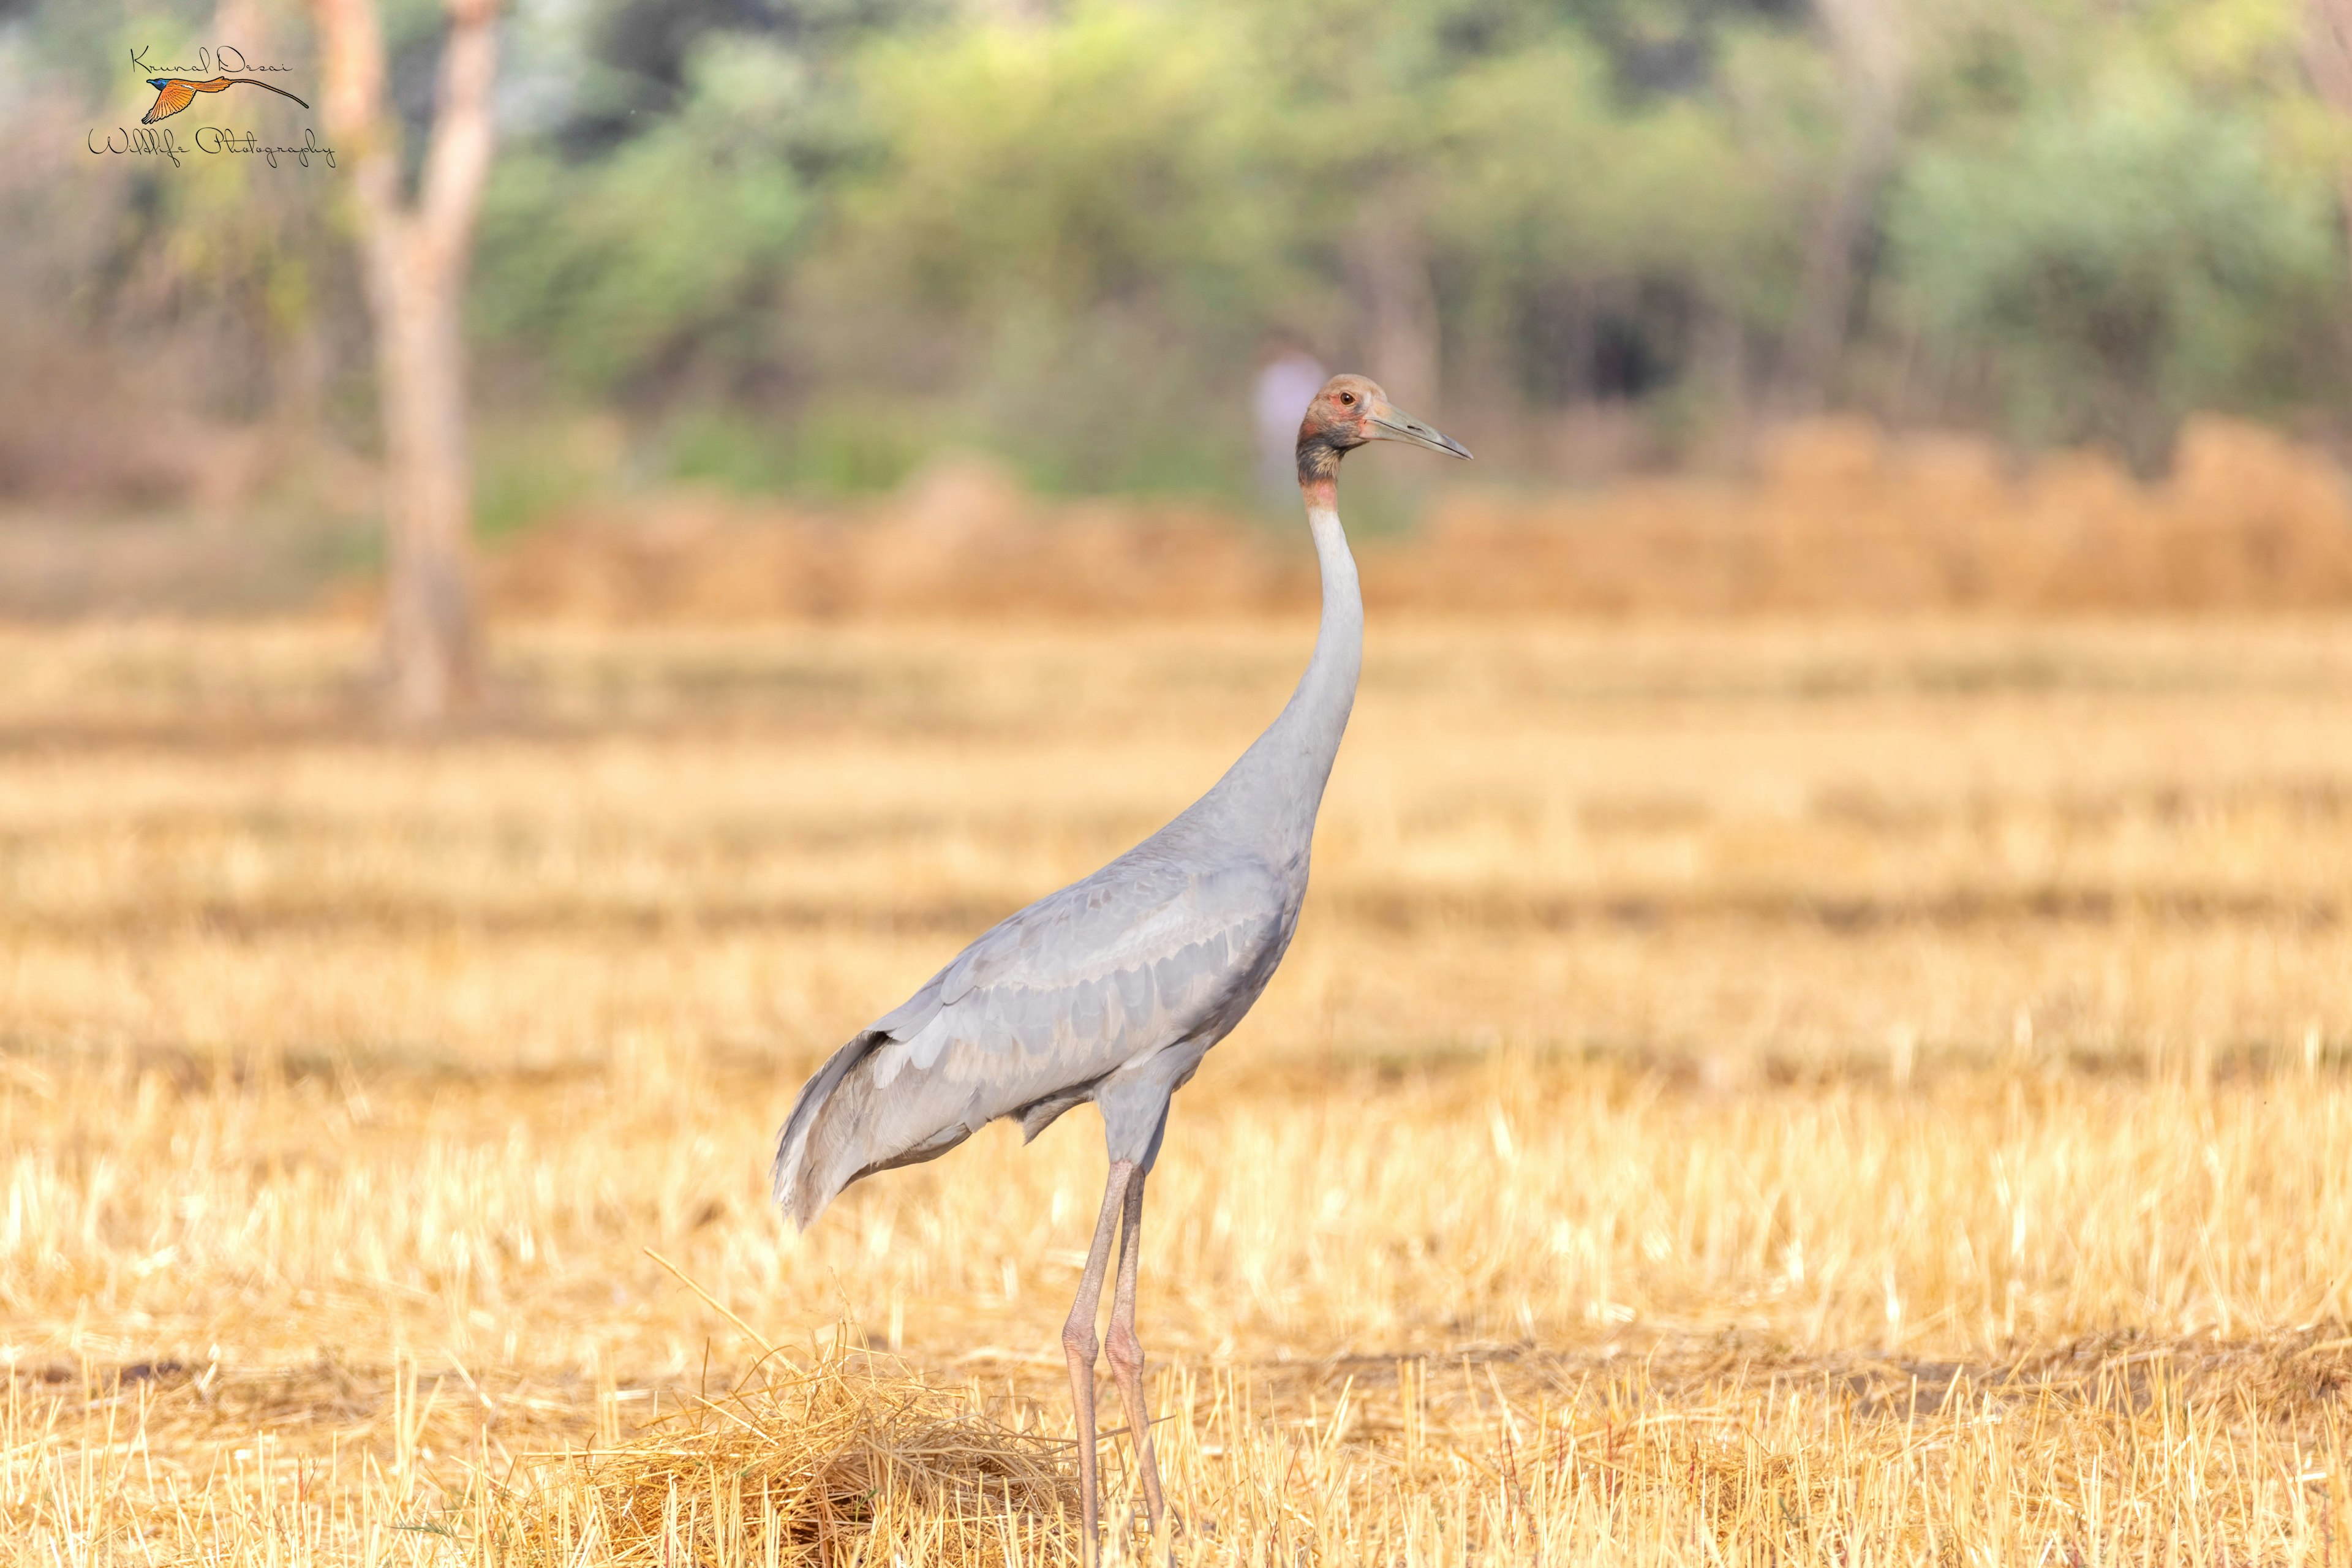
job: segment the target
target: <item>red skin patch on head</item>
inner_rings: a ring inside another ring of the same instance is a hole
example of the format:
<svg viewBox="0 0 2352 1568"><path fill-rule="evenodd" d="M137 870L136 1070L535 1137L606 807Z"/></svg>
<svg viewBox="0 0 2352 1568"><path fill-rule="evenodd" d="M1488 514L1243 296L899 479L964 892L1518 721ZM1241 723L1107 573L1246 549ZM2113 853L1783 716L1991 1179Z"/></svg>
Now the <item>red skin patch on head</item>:
<svg viewBox="0 0 2352 1568"><path fill-rule="evenodd" d="M1318 482L1328 489L1336 476L1339 458L1346 451L1364 444L1363 425L1372 410L1385 400L1380 388L1365 377L1343 374L1330 379L1309 405L1300 428L1297 444L1297 468L1302 488Z"/></svg>

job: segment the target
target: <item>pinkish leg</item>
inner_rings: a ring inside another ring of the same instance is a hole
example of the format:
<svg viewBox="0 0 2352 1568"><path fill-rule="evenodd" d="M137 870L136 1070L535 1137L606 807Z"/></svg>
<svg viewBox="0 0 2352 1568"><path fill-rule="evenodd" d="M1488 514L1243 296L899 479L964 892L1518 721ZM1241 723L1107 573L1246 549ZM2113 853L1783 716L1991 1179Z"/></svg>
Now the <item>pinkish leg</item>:
<svg viewBox="0 0 2352 1568"><path fill-rule="evenodd" d="M1130 1175L1125 1195L1119 1263L1106 1348L1136 1447L1150 1529L1157 1535L1164 1514L1162 1492L1156 1464L1143 1381L1144 1355L1135 1326L1136 1301L1145 1173L1139 1168Z"/></svg>
<svg viewBox="0 0 2352 1568"><path fill-rule="evenodd" d="M1131 1161L1112 1163L1100 1214L1076 1298L1062 1334L1070 1375L1076 1415L1082 1516L1082 1557L1087 1568L1095 1568L1100 1558L1096 1406L1094 1370L1098 1348L1095 1325L1111 1240L1135 1167Z"/></svg>

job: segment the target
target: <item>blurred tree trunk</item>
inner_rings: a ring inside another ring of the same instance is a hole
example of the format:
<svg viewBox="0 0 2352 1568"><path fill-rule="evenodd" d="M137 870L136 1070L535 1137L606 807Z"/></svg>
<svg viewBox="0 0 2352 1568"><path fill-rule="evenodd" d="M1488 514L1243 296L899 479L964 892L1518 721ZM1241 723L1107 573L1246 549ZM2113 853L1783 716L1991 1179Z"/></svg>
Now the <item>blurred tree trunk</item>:
<svg viewBox="0 0 2352 1568"><path fill-rule="evenodd" d="M274 341L267 371L267 417L282 437L281 447L291 453L317 450L328 384L328 347L319 310L304 310L290 322L268 335ZM236 47L251 60L282 59L283 51L271 24L279 19L278 10L257 0L217 0L207 38Z"/></svg>
<svg viewBox="0 0 2352 1568"><path fill-rule="evenodd" d="M1414 206L1393 189L1370 204L1358 226L1357 244L1350 248L1370 375L1409 408L1435 410L1439 405L1440 348L1438 310L1426 247Z"/></svg>
<svg viewBox="0 0 2352 1568"><path fill-rule="evenodd" d="M1772 403L1785 413L1811 413L1820 409L1844 348L1857 287L1857 253L1896 154L1896 136L1908 73L1909 54L1895 0L1816 0L1816 10L1828 35L1848 107L1846 132L1832 193L1808 236L1796 310L1782 344L1774 379Z"/></svg>
<svg viewBox="0 0 2352 1568"><path fill-rule="evenodd" d="M2352 118L2352 0L2308 0L2303 50L2306 70L2319 97L2339 114ZM2338 170L2339 205L2347 229L2347 247L2352 247L2352 164Z"/></svg>
<svg viewBox="0 0 2352 1568"><path fill-rule="evenodd" d="M387 577L383 638L393 710L404 721L430 724L477 694L479 672L479 630L470 558L471 490L462 310L473 229L492 155L497 0L446 0L448 21L430 138L414 199L404 194L399 124L387 100L385 54L376 0L312 0L326 59L326 112L352 173L376 349L386 458Z"/></svg>

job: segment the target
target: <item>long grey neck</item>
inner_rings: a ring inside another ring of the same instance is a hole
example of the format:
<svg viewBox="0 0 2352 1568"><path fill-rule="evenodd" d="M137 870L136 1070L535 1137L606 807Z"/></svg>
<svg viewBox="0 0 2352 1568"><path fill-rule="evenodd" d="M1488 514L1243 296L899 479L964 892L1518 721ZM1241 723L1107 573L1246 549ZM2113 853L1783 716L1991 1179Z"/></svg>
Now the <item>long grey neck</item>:
<svg viewBox="0 0 2352 1568"><path fill-rule="evenodd" d="M1350 712L1361 665L1363 616L1358 573L1327 483L1319 496L1309 491L1308 521L1321 574L1322 606L1318 634L1310 660L1285 710L1200 804L1215 816L1220 830L1259 847L1279 864L1296 863L1302 875L1319 805Z"/></svg>

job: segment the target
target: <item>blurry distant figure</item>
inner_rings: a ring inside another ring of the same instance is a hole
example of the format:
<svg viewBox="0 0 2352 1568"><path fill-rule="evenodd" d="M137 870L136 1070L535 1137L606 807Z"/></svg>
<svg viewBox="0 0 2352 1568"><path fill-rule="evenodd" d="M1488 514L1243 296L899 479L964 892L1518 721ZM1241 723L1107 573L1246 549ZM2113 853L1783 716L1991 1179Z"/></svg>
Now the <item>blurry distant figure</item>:
<svg viewBox="0 0 2352 1568"><path fill-rule="evenodd" d="M1285 498L1297 482L1295 468L1295 448L1302 418L1326 380L1326 370L1303 347L1293 342L1277 343L1274 356L1260 369L1255 387L1254 408L1260 454L1260 481L1270 498Z"/></svg>

